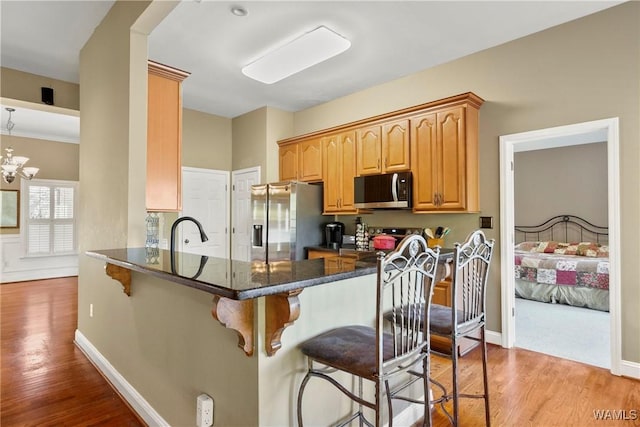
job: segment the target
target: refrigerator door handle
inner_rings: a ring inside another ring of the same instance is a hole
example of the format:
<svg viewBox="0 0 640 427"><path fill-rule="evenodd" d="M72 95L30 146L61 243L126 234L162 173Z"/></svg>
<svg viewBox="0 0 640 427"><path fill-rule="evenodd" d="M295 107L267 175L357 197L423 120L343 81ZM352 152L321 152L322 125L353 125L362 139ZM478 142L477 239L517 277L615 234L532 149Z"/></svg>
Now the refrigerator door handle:
<svg viewBox="0 0 640 427"><path fill-rule="evenodd" d="M255 225L254 223L252 230L253 230L252 235L252 246L257 247L262 247L263 245L263 237L262 239L263 234L262 232L263 226L261 225Z"/></svg>

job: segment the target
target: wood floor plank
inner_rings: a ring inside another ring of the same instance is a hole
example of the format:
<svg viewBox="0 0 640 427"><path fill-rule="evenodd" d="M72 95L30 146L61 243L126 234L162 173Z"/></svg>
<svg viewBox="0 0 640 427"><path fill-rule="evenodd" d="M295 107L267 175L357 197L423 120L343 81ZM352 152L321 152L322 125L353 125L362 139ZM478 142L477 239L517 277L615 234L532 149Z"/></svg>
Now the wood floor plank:
<svg viewBox="0 0 640 427"><path fill-rule="evenodd" d="M628 378L615 376L605 369L517 348L509 349L489 345L488 358L488 368L491 418L493 426L517 426L564 427L570 426L593 427L613 426L632 427L640 426L640 381ZM459 382L463 393L476 393L482 391L481 355L479 349L475 349L460 360ZM483 399L460 399L460 426L485 426ZM433 356L432 377L450 389L451 383L450 361ZM434 427L449 426L448 419L437 409L432 413ZM626 418L616 420L598 420L593 413L598 410L609 411L608 415ZM451 403L446 406L451 412Z"/></svg>
<svg viewBox="0 0 640 427"><path fill-rule="evenodd" d="M86 357L73 343L77 322L77 277L4 284L0 285L0 343L1 347L0 390L0 425L4 427L27 426L139 426L145 425L113 389Z"/></svg>
<svg viewBox="0 0 640 427"><path fill-rule="evenodd" d="M6 284L0 285L0 342L1 346L0 373L0 425L4 427L27 426L144 426L73 342L74 332L77 326L77 278L64 278L49 280ZM640 427L640 381L611 375L607 370L520 349L506 349L489 345L489 369L492 422L494 426L573 426L598 427L607 426ZM460 381L463 393L478 392L482 389L480 355L478 348L460 360ZM484 411L482 400L462 399L460 406L462 427L484 426ZM432 372L435 379L450 387L451 366L447 360L433 357ZM436 409L433 413L434 427L441 427L450 425L442 412ZM626 420L596 420L594 410L611 411L604 416L627 416Z"/></svg>

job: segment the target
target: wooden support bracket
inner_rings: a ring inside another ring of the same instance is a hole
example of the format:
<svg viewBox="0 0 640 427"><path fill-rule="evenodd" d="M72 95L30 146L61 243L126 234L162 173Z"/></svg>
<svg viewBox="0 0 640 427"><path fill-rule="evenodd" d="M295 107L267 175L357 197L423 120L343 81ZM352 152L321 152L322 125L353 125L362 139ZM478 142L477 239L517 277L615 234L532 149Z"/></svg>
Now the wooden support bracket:
<svg viewBox="0 0 640 427"><path fill-rule="evenodd" d="M285 328L293 324L298 318L300 314L300 304L298 296L302 291L302 289L297 289L287 292L273 295L265 297L265 349L268 356L272 356L282 347L281 338L283 332Z"/></svg>
<svg viewBox="0 0 640 427"><path fill-rule="evenodd" d="M253 299L245 300L234 300L218 296L214 296L213 301L212 316L227 328L235 330L238 336L238 346L244 351L247 356L252 356L254 349L254 308Z"/></svg>
<svg viewBox="0 0 640 427"><path fill-rule="evenodd" d="M113 264L107 263L105 266L106 274L115 280L120 282L122 284L124 293L128 296L132 295L131 294L131 270Z"/></svg>

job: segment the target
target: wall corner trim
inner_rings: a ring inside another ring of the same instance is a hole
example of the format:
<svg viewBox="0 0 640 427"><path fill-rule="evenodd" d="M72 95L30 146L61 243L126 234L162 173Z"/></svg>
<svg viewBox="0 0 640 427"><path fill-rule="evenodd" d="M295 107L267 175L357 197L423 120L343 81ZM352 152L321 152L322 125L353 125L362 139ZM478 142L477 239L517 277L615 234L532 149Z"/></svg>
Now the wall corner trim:
<svg viewBox="0 0 640 427"><path fill-rule="evenodd" d="M79 330L76 330L74 342L78 348L82 351L103 375L128 403L135 412L150 426L170 426L140 394L110 363L93 345Z"/></svg>

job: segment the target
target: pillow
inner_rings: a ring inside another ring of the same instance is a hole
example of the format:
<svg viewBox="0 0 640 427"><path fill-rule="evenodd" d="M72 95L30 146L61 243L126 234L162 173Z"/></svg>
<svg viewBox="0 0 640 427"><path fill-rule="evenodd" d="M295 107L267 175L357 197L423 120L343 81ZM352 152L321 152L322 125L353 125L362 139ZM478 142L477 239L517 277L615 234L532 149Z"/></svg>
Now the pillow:
<svg viewBox="0 0 640 427"><path fill-rule="evenodd" d="M588 257L608 257L608 246L604 246L596 243L588 242L579 242L577 249L577 255Z"/></svg>
<svg viewBox="0 0 640 427"><path fill-rule="evenodd" d="M525 241L515 245L514 249L519 251L528 252L532 252L536 251L537 247L539 246L540 242L535 242Z"/></svg>
<svg viewBox="0 0 640 427"><path fill-rule="evenodd" d="M570 255L577 255L578 249L578 244L576 243L560 243L556 249L554 251L555 254Z"/></svg>
<svg viewBox="0 0 640 427"><path fill-rule="evenodd" d="M536 247L536 252L545 253L554 253L556 249L557 249L563 245L563 243L552 241L547 242L543 241L544 242L539 242L539 244L537 248Z"/></svg>

